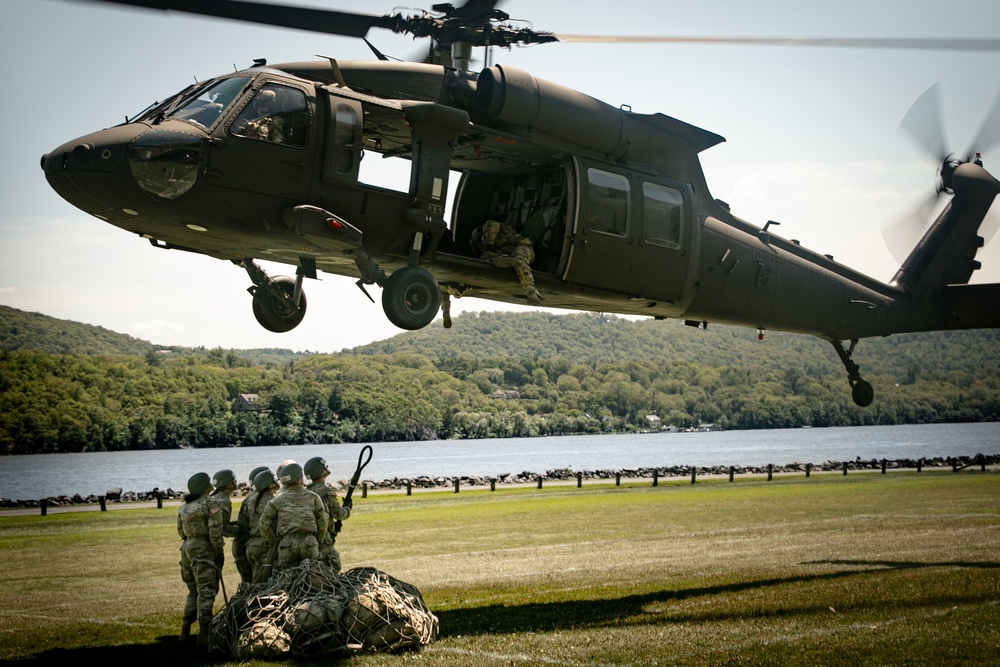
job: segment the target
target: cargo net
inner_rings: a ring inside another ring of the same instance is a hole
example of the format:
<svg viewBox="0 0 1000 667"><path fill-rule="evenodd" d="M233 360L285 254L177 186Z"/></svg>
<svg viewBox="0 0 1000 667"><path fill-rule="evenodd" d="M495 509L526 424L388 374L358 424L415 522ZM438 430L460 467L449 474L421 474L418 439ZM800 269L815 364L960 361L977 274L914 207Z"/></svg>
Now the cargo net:
<svg viewBox="0 0 1000 667"><path fill-rule="evenodd" d="M417 588L373 568L356 568L342 574L315 560L307 560L296 567L280 572L265 584L242 584L227 605L212 619L211 632L212 647L240 660L275 658L333 656L364 652L393 652L421 647L435 640L438 632L438 620L425 605Z"/></svg>

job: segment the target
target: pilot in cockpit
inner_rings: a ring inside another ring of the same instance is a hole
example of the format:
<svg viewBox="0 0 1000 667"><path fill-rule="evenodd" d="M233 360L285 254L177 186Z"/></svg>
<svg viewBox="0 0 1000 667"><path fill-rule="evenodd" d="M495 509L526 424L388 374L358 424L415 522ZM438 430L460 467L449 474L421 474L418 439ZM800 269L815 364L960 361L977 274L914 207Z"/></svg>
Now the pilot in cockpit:
<svg viewBox="0 0 1000 667"><path fill-rule="evenodd" d="M285 143L285 136L284 117L275 113L277 109L277 95L274 90L264 89L257 93L251 104L251 108L244 112L233 131L237 135L278 143Z"/></svg>

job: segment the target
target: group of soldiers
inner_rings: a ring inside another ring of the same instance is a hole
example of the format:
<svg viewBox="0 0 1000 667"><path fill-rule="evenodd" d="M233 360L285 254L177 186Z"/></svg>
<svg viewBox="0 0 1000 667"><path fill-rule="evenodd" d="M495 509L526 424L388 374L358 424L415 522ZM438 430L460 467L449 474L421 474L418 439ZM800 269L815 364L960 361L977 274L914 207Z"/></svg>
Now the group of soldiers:
<svg viewBox="0 0 1000 667"><path fill-rule="evenodd" d="M330 472L323 457L314 457L302 465L290 460L282 462L275 472L264 466L254 469L249 476L252 489L241 505L236 522L231 521L231 497L238 487L233 470L223 469L211 477L200 471L188 480L188 493L178 511L177 529L181 539L181 575L188 588L181 633L182 640L190 640L193 621L199 624L198 646L208 649L208 630L225 560L224 537L232 538L232 556L243 583L266 583L270 577L307 559L318 559L337 571L341 569L340 555L334 545L342 522L350 516L351 503L348 499L342 504L326 480Z"/></svg>

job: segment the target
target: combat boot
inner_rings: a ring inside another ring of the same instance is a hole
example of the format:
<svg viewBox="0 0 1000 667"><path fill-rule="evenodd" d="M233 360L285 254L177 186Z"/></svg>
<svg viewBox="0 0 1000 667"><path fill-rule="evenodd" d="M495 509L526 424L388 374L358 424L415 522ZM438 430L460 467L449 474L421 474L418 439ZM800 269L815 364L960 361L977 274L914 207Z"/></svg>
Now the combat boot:
<svg viewBox="0 0 1000 667"><path fill-rule="evenodd" d="M199 631L196 644L198 649L206 653L210 652L211 649L210 634L211 616L203 619L199 617Z"/></svg>
<svg viewBox="0 0 1000 667"><path fill-rule="evenodd" d="M192 622L184 620L180 634L180 640L185 643L191 641L191 630Z"/></svg>

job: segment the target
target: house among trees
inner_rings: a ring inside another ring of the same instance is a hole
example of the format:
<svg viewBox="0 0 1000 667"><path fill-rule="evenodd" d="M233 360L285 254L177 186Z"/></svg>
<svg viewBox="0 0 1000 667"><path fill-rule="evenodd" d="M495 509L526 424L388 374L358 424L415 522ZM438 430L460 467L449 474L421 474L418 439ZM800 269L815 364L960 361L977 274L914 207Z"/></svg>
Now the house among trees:
<svg viewBox="0 0 1000 667"><path fill-rule="evenodd" d="M503 400L518 400L520 397L520 391L509 389L498 389L489 394L489 398Z"/></svg>
<svg viewBox="0 0 1000 667"><path fill-rule="evenodd" d="M231 409L233 413L244 412L259 412L263 411L263 406L259 404L259 395L255 393L245 393L240 395L233 401Z"/></svg>
<svg viewBox="0 0 1000 667"><path fill-rule="evenodd" d="M649 430L654 431L658 431L662 429L662 423L661 419L658 415L652 414L654 415L646 415L645 418L646 426Z"/></svg>

